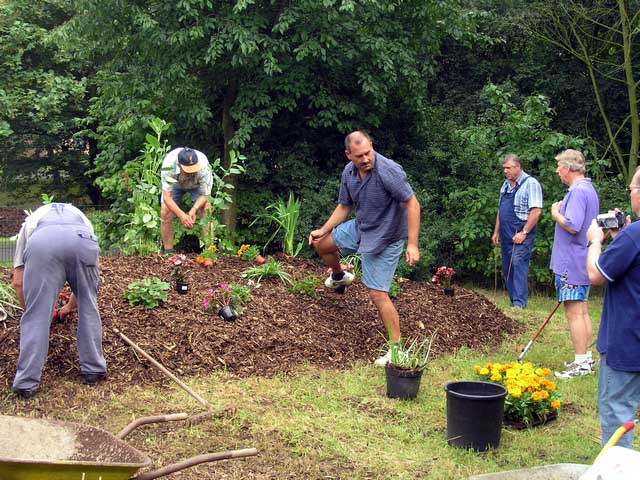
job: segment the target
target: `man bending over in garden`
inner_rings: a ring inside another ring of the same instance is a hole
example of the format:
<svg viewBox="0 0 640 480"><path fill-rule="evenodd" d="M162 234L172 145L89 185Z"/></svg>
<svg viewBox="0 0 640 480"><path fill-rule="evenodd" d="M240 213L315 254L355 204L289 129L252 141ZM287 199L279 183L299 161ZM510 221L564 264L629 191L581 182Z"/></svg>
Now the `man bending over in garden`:
<svg viewBox="0 0 640 480"><path fill-rule="evenodd" d="M83 382L93 386L106 378L106 365L102 345L102 328L97 303L99 247L90 222L81 211L69 204L52 203L40 207L27 217L19 233L14 258L13 285L20 303L24 310L20 323L20 349L17 368L12 390L20 397L25 399L32 398L38 392L42 369L46 361L49 344L49 331L54 308L63 285L68 282L73 292L71 300L60 313L64 317L72 307L78 306L77 346Z"/></svg>
<svg viewBox="0 0 640 480"><path fill-rule="evenodd" d="M406 174L400 165L374 151L370 137L364 132L356 131L345 137L345 154L350 161L343 170L337 207L322 228L310 232L309 241L333 272L325 281L325 287L333 289L350 285L354 278L353 274L342 270L339 259L339 254L345 255L356 252L362 256L362 280L385 326L391 333L394 343L399 342L401 337L398 313L388 294L406 240L406 260L412 266L419 261L418 239L420 224L420 206L407 180ZM375 361L376 365L383 366L390 360L390 350ZM355 206L355 219L346 220Z"/></svg>
<svg viewBox="0 0 640 480"><path fill-rule="evenodd" d="M605 285L605 291L601 319L597 341L597 349L600 355L598 386L598 408L602 430L601 442L604 446L619 426L634 419L640 403L640 337L637 332L640 321L640 221L632 222L628 216L622 229L609 229L613 240L603 253L601 252L605 234L594 219L587 232L588 250L586 265L590 281L594 285ZM632 210L636 216L640 216L640 167L635 172L628 188ZM632 448L632 435L630 431L621 437L617 445L627 448Z"/></svg>
<svg viewBox="0 0 640 480"><path fill-rule="evenodd" d="M173 227L173 219L176 215L186 230L192 229L196 222L196 211L202 219L205 215L208 204L206 197L211 194L213 179L210 166L206 155L199 151L185 147L181 147L168 152L163 161L161 177L162 185L161 210L161 233L164 251L166 253L173 253L174 232ZM187 212L183 211L178 204L185 193L189 194L193 201L193 207ZM207 230L203 227L203 232Z"/></svg>

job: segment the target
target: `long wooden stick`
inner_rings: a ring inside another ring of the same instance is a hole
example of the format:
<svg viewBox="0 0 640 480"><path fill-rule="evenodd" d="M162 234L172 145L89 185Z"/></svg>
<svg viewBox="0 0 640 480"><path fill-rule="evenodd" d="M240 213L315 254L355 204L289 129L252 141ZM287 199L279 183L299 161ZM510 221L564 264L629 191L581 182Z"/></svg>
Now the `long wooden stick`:
<svg viewBox="0 0 640 480"><path fill-rule="evenodd" d="M190 388L169 370L162 365L126 336L116 328L112 330L117 334L128 344L148 360L163 373L175 382L190 395L205 407L210 407L209 403Z"/></svg>

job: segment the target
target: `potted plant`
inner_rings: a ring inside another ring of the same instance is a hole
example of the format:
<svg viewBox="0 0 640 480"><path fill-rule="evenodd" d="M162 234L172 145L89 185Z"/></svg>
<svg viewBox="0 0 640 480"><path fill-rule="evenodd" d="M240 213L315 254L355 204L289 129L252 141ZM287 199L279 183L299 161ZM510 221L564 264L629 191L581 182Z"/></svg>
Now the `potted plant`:
<svg viewBox="0 0 640 480"><path fill-rule="evenodd" d="M444 266L440 266L437 270L435 275L432 278L432 283L439 284L443 287L443 291L445 295L450 296L455 296L455 291L453 287L452 278L455 274L455 270L451 267Z"/></svg>
<svg viewBox="0 0 640 480"><path fill-rule="evenodd" d="M231 306L232 298L232 289L230 285L222 283L215 289L209 289L203 301L203 306L205 314L217 314L226 321L234 321L237 319L237 315Z"/></svg>
<svg viewBox="0 0 640 480"><path fill-rule="evenodd" d="M218 250L216 245L212 244L202 251L201 254L197 257L196 261L200 264L207 268L213 267L213 266L217 261L217 254Z"/></svg>
<svg viewBox="0 0 640 480"><path fill-rule="evenodd" d="M170 257L167 261L171 266L171 270L170 274L175 283L176 291L181 294L187 294L189 290L189 286L186 277L188 270L186 269L188 260L184 254L177 254Z"/></svg>
<svg viewBox="0 0 640 480"><path fill-rule="evenodd" d="M415 339L410 343L405 345L402 341L397 343L392 342L391 334L389 331L389 349L391 354L389 362L385 366L387 389L387 397L392 398L397 398L405 400L416 398L420 385L421 378L428 361L431 349L435 336L435 332L430 336L422 340Z"/></svg>
<svg viewBox="0 0 640 480"><path fill-rule="evenodd" d="M504 416L504 423L517 429L528 428L546 423L557 418L558 410L561 404L555 382L549 379L551 375L551 369L536 367L530 362L523 363L513 362L508 364L492 363L487 363L483 366L478 365L474 366L474 371L481 380L502 385L507 389L507 395L505 399Z"/></svg>
<svg viewBox="0 0 640 480"><path fill-rule="evenodd" d="M246 261L253 262L259 265L265 264L265 257L260 254L260 251L256 245L242 244L237 252L237 256Z"/></svg>

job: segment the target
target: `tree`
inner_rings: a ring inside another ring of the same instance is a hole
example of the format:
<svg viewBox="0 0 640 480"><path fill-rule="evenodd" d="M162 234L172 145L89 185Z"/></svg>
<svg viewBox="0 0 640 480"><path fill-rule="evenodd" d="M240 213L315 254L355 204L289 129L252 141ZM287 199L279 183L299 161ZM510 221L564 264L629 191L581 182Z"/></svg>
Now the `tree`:
<svg viewBox="0 0 640 480"><path fill-rule="evenodd" d="M529 25L534 33L583 62L590 78L599 113L605 127L609 143L600 156L605 158L611 150L619 171L629 182L638 164L638 148L640 144L640 119L638 115L638 103L636 73L640 66L637 53L634 48L637 44L636 38L640 31L640 6L637 2L625 0L596 0L589 2L580 2L576 0L563 0L554 4L545 3L539 11L543 20ZM614 83L626 98L626 110L621 114L614 109L617 103L608 101L603 84Z"/></svg>
<svg viewBox="0 0 640 480"><path fill-rule="evenodd" d="M90 181L83 176L86 166L86 157L83 144L72 139L74 132L78 130L74 118L82 114L85 82L70 73L69 59L62 57L53 40L53 29L68 19L68 13L61 1L52 0L37 2L18 0L9 0L0 4L0 170L4 182L11 182L13 188L21 184L27 189L32 183L30 179L35 176L49 181L50 193L56 189L67 194L69 189L79 195Z"/></svg>
<svg viewBox="0 0 640 480"><path fill-rule="evenodd" d="M426 92L425 83L433 67L442 37L449 35L461 37L466 34L466 19L456 1L416 0L301 0L294 2L237 0L184 0L180 1L156 0L141 3L130 0L78 0L77 14L67 28L67 47L85 60L90 59L100 65L96 80L97 94L89 112L99 125L101 152L97 160L97 172L108 177L118 171L142 137L146 120L156 114L175 125L173 144L199 143L202 149L220 147L228 164L230 150L248 148L257 131L268 131L276 118L286 112L295 112L294 121L312 128L335 128L345 132L357 126L379 125L392 96L405 97L404 105L419 113ZM231 231L235 226L235 209L231 208L224 221Z"/></svg>

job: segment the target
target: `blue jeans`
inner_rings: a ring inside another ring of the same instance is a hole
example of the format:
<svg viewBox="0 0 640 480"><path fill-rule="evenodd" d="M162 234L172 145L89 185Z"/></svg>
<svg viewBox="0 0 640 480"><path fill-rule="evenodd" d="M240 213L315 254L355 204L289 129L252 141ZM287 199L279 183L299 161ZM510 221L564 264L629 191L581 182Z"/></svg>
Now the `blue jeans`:
<svg viewBox="0 0 640 480"><path fill-rule="evenodd" d="M514 244L510 238L506 239L501 238L502 271L512 306L526 306L528 301L528 274L531 255L535 238L535 234L528 234L526 240L521 244Z"/></svg>
<svg viewBox="0 0 640 480"><path fill-rule="evenodd" d="M362 282L369 289L388 292L392 282L398 262L404 248L405 240L399 240L389 245L379 254L361 254L362 260ZM342 255L346 255L357 252L359 245L356 241L357 236L355 220L351 220L341 224L334 228L332 236Z"/></svg>
<svg viewBox="0 0 640 480"><path fill-rule="evenodd" d="M602 432L602 445L604 446L618 428L626 422L634 419L640 399L640 372L628 372L612 369L606 365L606 354L600 354L600 362L598 384L598 407ZM632 448L632 430L621 437L616 445L627 448Z"/></svg>

